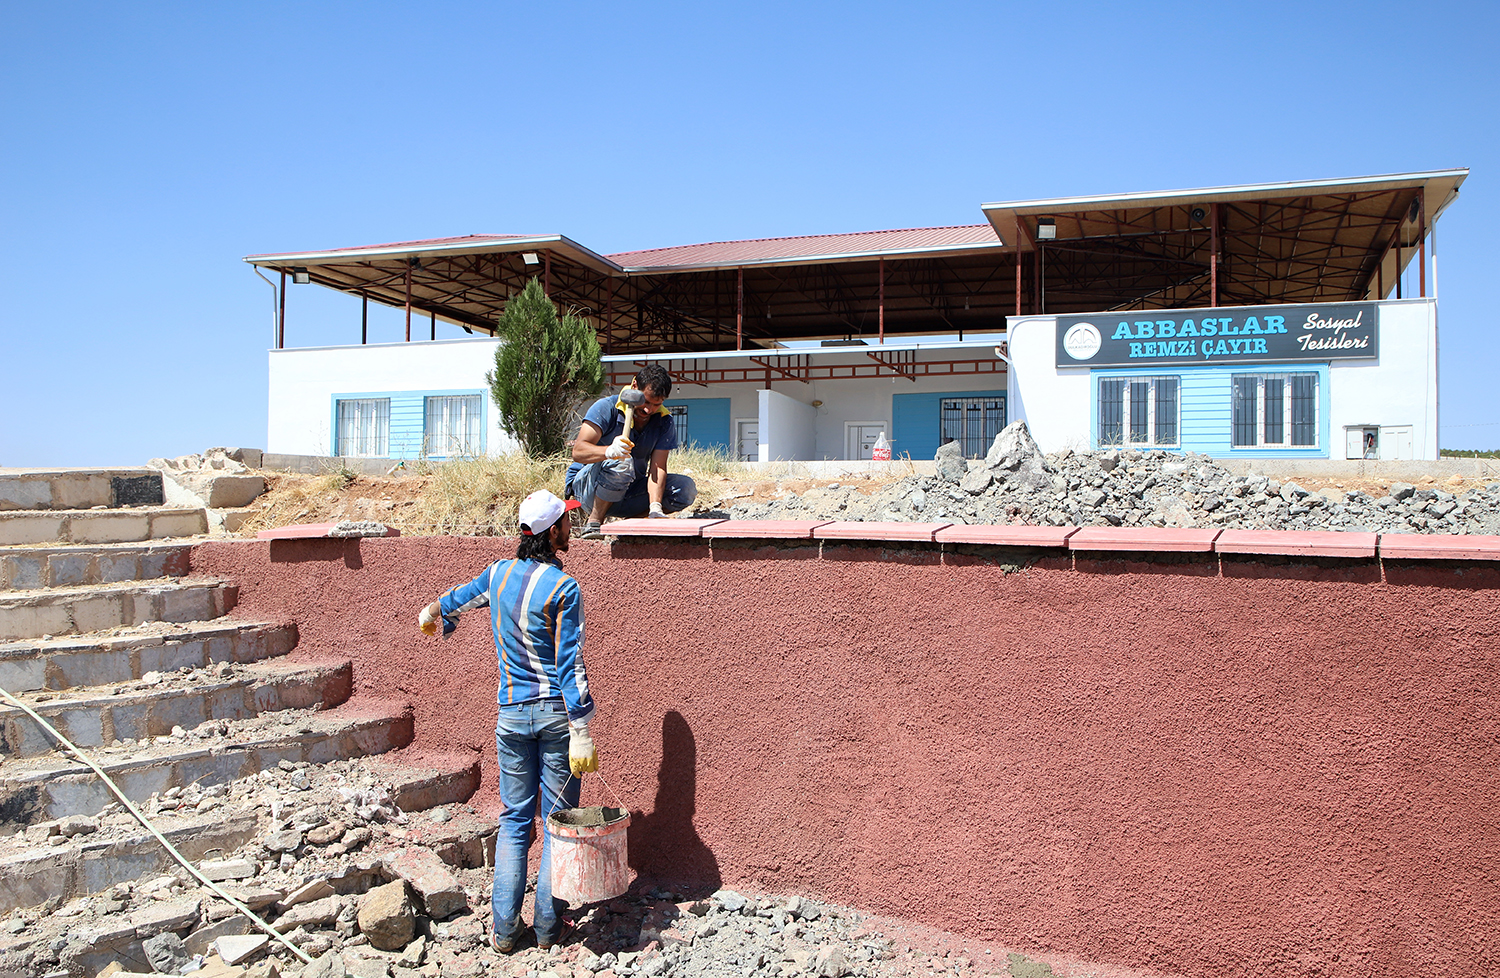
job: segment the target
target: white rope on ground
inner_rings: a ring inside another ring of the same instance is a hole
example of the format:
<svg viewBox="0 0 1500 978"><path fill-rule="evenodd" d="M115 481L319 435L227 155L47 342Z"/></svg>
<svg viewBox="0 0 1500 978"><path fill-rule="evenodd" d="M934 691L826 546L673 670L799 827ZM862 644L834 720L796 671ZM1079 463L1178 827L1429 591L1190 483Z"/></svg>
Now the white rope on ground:
<svg viewBox="0 0 1500 978"><path fill-rule="evenodd" d="M0 695L26 713L46 731L92 769L99 776L129 811L167 850L176 860L204 885L226 901L262 931L282 944L305 963L312 963L313 959L244 905L209 879L177 850L130 800L109 776L84 751L69 740L44 718L4 688L0 688Z"/></svg>

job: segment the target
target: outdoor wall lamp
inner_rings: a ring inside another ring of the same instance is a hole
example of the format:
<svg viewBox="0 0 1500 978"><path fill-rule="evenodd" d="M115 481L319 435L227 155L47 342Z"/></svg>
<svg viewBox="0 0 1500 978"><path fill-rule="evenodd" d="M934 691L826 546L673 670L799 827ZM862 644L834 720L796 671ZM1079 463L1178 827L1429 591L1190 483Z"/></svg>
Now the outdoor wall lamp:
<svg viewBox="0 0 1500 978"><path fill-rule="evenodd" d="M1044 217L1037 220L1037 236L1038 240L1054 240L1056 237L1056 230L1055 219Z"/></svg>
<svg viewBox="0 0 1500 978"><path fill-rule="evenodd" d="M534 266L539 264L539 258L537 253L531 252L522 253L522 258L525 265L530 266Z"/></svg>
<svg viewBox="0 0 1500 978"><path fill-rule="evenodd" d="M310 283L310 274L307 268L303 267L295 267L291 270L294 284L302 285Z"/></svg>

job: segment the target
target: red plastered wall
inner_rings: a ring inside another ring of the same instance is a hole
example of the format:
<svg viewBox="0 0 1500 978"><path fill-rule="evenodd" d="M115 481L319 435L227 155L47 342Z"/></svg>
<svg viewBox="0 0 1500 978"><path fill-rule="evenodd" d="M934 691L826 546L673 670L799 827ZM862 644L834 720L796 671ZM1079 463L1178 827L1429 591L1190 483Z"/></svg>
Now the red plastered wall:
<svg viewBox="0 0 1500 978"><path fill-rule="evenodd" d="M1177 563L1058 554L1018 571L975 557L835 547L576 544L565 562L586 595L588 676L600 709L594 732L607 782L638 815L630 830L632 864L652 878L800 892L1026 949L1182 975L1479 976L1500 972L1500 651L1500 573L1485 564L1286 563L1196 556ZM192 570L240 584L239 619L296 620L302 637L293 658L352 657L359 694L407 698L415 708L418 750L479 751L486 779L474 803L494 808L493 733L496 667L486 616L470 616L448 641L421 637L414 624L419 607L515 548L508 540L408 538L208 543L194 549ZM585 800L610 800L594 781Z"/></svg>

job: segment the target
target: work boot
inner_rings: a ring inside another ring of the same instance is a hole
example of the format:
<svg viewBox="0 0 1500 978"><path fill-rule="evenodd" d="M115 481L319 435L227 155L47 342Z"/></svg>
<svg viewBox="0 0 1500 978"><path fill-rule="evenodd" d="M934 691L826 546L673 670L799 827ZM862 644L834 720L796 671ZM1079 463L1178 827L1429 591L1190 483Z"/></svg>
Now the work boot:
<svg viewBox="0 0 1500 978"><path fill-rule="evenodd" d="M604 537L601 530L601 521L589 520L584 526L579 538L583 540L602 540Z"/></svg>

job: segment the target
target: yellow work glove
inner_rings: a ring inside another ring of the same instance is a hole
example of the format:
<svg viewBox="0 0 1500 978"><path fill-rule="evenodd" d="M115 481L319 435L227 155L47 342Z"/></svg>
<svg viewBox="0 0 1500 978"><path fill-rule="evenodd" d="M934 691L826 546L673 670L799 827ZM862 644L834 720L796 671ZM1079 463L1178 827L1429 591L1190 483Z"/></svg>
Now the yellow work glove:
<svg viewBox="0 0 1500 978"><path fill-rule="evenodd" d="M587 724L576 724L569 723L569 766L573 776L580 777L584 774L598 771L597 753L593 742L588 732Z"/></svg>
<svg viewBox="0 0 1500 978"><path fill-rule="evenodd" d="M605 458L615 460L628 458L633 448L633 442L622 435L616 437L605 452Z"/></svg>
<svg viewBox="0 0 1500 978"><path fill-rule="evenodd" d="M433 636L437 634L442 622L440 602L433 602L422 609L418 617L419 627L423 634Z"/></svg>

